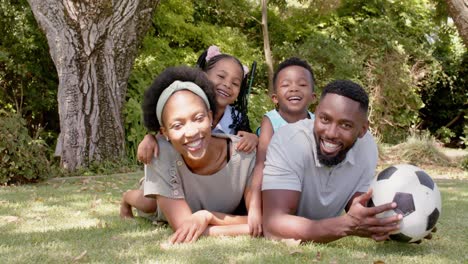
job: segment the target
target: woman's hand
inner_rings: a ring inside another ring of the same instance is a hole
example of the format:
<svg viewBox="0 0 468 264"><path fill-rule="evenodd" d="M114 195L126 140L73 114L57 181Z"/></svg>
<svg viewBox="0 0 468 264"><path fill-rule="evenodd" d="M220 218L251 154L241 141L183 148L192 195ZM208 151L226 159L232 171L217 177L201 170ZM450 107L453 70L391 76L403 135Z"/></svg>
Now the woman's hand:
<svg viewBox="0 0 468 264"><path fill-rule="evenodd" d="M148 133L140 143L138 147L137 153L137 157L139 161L143 162L145 164L149 164L151 161L153 157L157 157L158 155L158 148L157 141L154 135L149 134Z"/></svg>
<svg viewBox="0 0 468 264"><path fill-rule="evenodd" d="M258 138L255 134L243 131L238 131L237 136L241 137L241 138L237 146L237 150L240 151L244 152L249 153L256 149L256 148L258 144Z"/></svg>
<svg viewBox="0 0 468 264"><path fill-rule="evenodd" d="M205 231L210 221L211 221L212 215L209 211L203 210L194 213L189 217L181 224L170 238L170 243L174 244L177 243L190 243L196 241Z"/></svg>

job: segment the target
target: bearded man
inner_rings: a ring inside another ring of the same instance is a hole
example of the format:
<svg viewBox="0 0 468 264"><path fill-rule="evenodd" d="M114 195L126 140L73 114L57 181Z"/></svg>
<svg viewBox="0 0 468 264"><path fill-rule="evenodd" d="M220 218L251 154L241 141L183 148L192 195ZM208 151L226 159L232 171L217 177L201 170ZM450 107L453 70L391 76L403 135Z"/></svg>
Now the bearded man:
<svg viewBox="0 0 468 264"><path fill-rule="evenodd" d="M288 238L325 243L351 235L371 238L377 241L387 240L390 232L400 229L398 223L402 218L402 214L378 219L377 214L397 207L394 202L375 207L365 207L373 192L368 188L376 170L378 155L376 143L369 132L368 109L369 102L368 95L360 85L348 80L336 80L325 86L315 113L315 120L306 119L283 127L274 134L267 151L262 187L263 219L264 236L274 239Z"/></svg>

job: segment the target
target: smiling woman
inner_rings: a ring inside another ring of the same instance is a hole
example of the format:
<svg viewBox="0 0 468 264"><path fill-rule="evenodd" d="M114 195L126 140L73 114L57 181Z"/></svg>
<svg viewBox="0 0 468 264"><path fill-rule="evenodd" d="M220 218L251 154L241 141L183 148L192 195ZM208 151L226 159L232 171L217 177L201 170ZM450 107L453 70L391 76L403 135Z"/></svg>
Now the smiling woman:
<svg viewBox="0 0 468 264"><path fill-rule="evenodd" d="M160 155L145 166L145 177L140 190L132 190L124 193L121 209L121 217L132 217L132 206L147 217L157 220L167 221L175 232L170 241L174 243L195 241L200 235L236 235L249 233L246 216L233 215L244 197L248 205L250 190L250 179L255 161L255 152L247 153L235 150L240 138L232 135L212 134L211 127L216 106L213 85L202 71L187 67L169 68L159 75L145 93L143 107L145 126L154 131L160 130L165 138L158 140Z"/></svg>

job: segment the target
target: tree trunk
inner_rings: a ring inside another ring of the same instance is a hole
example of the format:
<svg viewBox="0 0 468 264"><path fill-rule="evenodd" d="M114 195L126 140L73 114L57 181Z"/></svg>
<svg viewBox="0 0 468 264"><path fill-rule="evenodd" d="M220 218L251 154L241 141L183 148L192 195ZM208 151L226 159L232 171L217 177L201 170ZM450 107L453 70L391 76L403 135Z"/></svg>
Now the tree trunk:
<svg viewBox="0 0 468 264"><path fill-rule="evenodd" d="M273 66L273 60L272 58L270 45L268 27L268 8L267 10L268 1L266 0L262 0L262 24L261 22L262 27L264 46L265 60L267 65L268 75L268 89L270 96L273 92L273 73L274 75Z"/></svg>
<svg viewBox="0 0 468 264"><path fill-rule="evenodd" d="M58 96L61 135L58 143L61 147L60 154L63 167L69 170L87 166L92 162L113 161L123 158L125 153L125 143L122 113L127 86L127 81L140 43L150 24L153 12L160 0L90 0L86 1L64 0L28 0L38 24L45 33L48 41L51 56L57 69L59 79Z"/></svg>
<svg viewBox="0 0 468 264"><path fill-rule="evenodd" d="M453 19L455 24L462 39L465 45L465 47L468 47L468 1L464 0L446 0L449 15Z"/></svg>

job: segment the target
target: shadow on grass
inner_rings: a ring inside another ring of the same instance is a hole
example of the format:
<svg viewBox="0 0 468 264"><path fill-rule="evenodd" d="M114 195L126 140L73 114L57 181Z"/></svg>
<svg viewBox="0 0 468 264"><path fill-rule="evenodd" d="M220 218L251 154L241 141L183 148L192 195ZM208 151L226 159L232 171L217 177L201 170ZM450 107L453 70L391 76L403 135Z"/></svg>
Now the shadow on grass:
<svg viewBox="0 0 468 264"><path fill-rule="evenodd" d="M118 205L121 194L124 190L135 187L140 175L134 175L129 177L85 179L73 179L36 185L0 188L0 216L16 216L19 220L0 224L0 263L68 263L77 261L83 262L118 263L247 263L308 263L312 262L337 263L371 263L380 259L388 263L453 263L467 261L468 233L467 213L468 181L442 180L436 182L442 191L443 205L442 215L438 223L438 230L432 241L425 241L419 245L411 245L394 242L376 243L369 239L350 237L326 245L310 243L296 247L288 247L283 243L246 237L238 237L202 238L194 244L186 245L166 246L166 242L172 231L167 227L158 227L141 218L128 221L121 220L118 216Z"/></svg>

